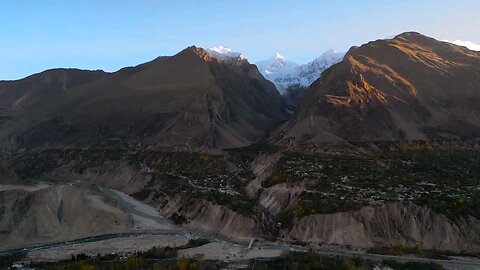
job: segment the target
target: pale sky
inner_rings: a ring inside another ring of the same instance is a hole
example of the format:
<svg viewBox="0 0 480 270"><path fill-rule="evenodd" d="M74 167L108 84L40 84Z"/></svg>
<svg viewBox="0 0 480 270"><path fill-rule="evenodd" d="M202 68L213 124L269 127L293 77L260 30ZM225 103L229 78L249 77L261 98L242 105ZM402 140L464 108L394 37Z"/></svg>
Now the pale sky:
<svg viewBox="0 0 480 270"><path fill-rule="evenodd" d="M244 53L251 63L265 59L278 52L291 60L301 64L312 60L328 49L343 51L354 45L360 45L371 40L388 37L407 31L417 31L441 40L455 41L480 50L480 0L401 0L352 0L348 1L294 0L257 1L249 0L190 0L175 1L147 0L130 1L114 0L64 0L20 1L0 0L0 80L21 78L50 68L69 67L115 71L122 67L136 65L162 55L172 55L190 45L205 47L223 45Z"/></svg>

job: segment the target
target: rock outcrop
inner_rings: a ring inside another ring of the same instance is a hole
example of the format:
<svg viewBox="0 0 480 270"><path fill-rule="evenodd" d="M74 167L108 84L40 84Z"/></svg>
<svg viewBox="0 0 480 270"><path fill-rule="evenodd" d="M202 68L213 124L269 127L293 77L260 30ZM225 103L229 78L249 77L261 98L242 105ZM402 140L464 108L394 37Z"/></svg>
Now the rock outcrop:
<svg viewBox="0 0 480 270"><path fill-rule="evenodd" d="M183 227L193 230L221 236L229 239L235 241L247 243L253 238L260 237L259 230L259 225L254 219L247 217L224 206L214 204L208 201L200 199L192 199L179 195L169 199L167 203L159 208L160 212L164 215L170 217L176 216L184 221Z"/></svg>
<svg viewBox="0 0 480 270"><path fill-rule="evenodd" d="M112 202L107 202L99 193L84 187L72 185L51 185L15 186L3 186L0 190L0 210L2 214L0 218L0 249L5 249L28 245L70 240L96 235L128 231L132 225L131 218Z"/></svg>
<svg viewBox="0 0 480 270"><path fill-rule="evenodd" d="M454 222L442 215L436 213L425 207L420 207L412 203L390 203L376 207L370 206L364 207L358 211L329 214L323 214L307 216L299 219L294 225L288 236L291 240L317 244L332 244L348 246L358 248L387 247L397 245L412 247L418 245L424 249L431 250L445 250L457 252L480 252L480 221L474 218L459 218Z"/></svg>

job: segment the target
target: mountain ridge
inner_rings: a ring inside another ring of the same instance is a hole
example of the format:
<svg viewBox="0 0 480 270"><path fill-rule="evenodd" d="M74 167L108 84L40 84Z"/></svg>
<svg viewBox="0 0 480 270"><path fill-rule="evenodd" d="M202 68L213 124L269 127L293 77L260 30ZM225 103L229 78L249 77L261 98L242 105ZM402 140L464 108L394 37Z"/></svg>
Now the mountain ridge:
<svg viewBox="0 0 480 270"><path fill-rule="evenodd" d="M132 67L125 68L113 73L94 72L90 79L91 71L74 71L88 75L65 90L61 79L73 77L72 70L48 71L37 77L30 77L17 81L0 83L0 96L5 101L0 108L4 120L0 134L0 141L4 147L16 149L24 147L34 147L98 146L106 143L135 144L139 143L156 147L172 147L176 149L214 149L244 146L252 143L264 135L265 129L286 118L286 113L279 95L272 84L264 79L255 67L247 62L235 65L218 61L205 50L192 45L173 56L157 58L149 62ZM41 87L42 75L49 78L45 87ZM24 83L33 80L34 88Z"/></svg>
<svg viewBox="0 0 480 270"><path fill-rule="evenodd" d="M352 47L341 62L326 70L318 80L313 83L295 114L285 126L286 137L294 137L301 140L326 141L418 140L424 140L438 138L458 138L480 135L480 127L478 123L480 113L473 104L479 100L478 90L480 83L477 79L480 73L480 55L463 47L439 41L414 32L406 32L388 40L379 40L370 42L359 47ZM448 89L458 89L454 93Z"/></svg>
<svg viewBox="0 0 480 270"><path fill-rule="evenodd" d="M278 53L267 60L257 62L260 71L264 76L267 79L273 82L281 94L286 94L288 88L295 87L307 88L317 79L318 79L323 71L332 65L340 61L344 54L332 49L325 51L322 55L305 64L299 65L296 63L288 60Z"/></svg>

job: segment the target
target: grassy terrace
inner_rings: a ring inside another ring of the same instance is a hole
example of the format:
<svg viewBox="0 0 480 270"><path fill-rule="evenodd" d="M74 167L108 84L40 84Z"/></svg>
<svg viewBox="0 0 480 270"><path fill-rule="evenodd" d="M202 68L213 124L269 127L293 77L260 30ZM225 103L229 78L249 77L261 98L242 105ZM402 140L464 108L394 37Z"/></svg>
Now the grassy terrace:
<svg viewBox="0 0 480 270"><path fill-rule="evenodd" d="M67 149L63 150L46 150L18 158L13 164L20 176L25 179L48 179L51 172L62 165L69 165L74 173L83 173L88 169L101 166L109 162L122 161L127 163L140 172L151 175L152 179L144 190L133 196L143 200L150 196L157 198L163 198L167 195L173 195L183 192L188 192L191 198L205 199L213 203L222 205L247 216L258 218L259 214L254 201L246 197L243 190L243 186L254 177L249 167L250 162L254 159L253 151L241 150L233 150L227 155L211 155L199 153L171 152L165 152L144 150L140 151L131 151L124 149Z"/></svg>
<svg viewBox="0 0 480 270"><path fill-rule="evenodd" d="M333 152L317 154L303 154L291 152L282 152L282 157L275 166L271 177L262 183L264 188L283 183L304 183L307 190L301 194L295 207L280 214L279 219L285 224L294 217L300 217L313 214L356 210L366 205L374 205L385 202L412 202L429 207L454 219L470 215L480 219L480 148L477 144L472 146L456 145L449 147L439 147L429 144L406 144L394 145L386 143L375 147L356 145L358 149L365 148L370 150L344 153ZM243 188L254 176L249 165L259 153L273 153L281 150L274 147L253 146L241 149L231 149L224 155L211 155L199 153L177 153L145 150L135 151L124 149L78 149L48 150L33 153L17 158L12 165L23 179L47 179L54 169L67 164L77 173L115 161L124 161L140 172L151 175L152 179L144 191L134 194L139 199L153 198L160 200L167 195L174 195L181 192L187 192L191 198L201 198L225 206L246 216L259 218L259 209L256 201L248 198L245 194Z"/></svg>
<svg viewBox="0 0 480 270"><path fill-rule="evenodd" d="M252 217L258 219L259 217L255 202L247 197L244 193L243 188L246 183L252 179L253 175L249 170L248 162L237 156L230 157L233 161L224 156L216 156L204 154L192 153L173 153L151 152L147 153L140 153L133 157L133 163L141 162L153 171L153 178L143 193L136 196L141 199L148 194L152 194L156 198L165 197L162 195L174 195L181 192L188 192L191 198L204 199L216 204L223 205L246 216Z"/></svg>
<svg viewBox="0 0 480 270"><path fill-rule="evenodd" d="M310 155L286 152L276 165L270 178L262 184L265 188L281 183L296 183L301 182L306 185L307 191L303 192L295 208L291 210L295 216L302 216L319 213L329 213L354 210L366 205L374 205L382 202L409 201L428 206L437 211L451 217L465 216L469 215L480 218L480 211L477 206L480 205L480 159L479 151L473 148L453 150L444 149L435 150L430 147L402 147L396 150L382 151L366 154L320 154Z"/></svg>

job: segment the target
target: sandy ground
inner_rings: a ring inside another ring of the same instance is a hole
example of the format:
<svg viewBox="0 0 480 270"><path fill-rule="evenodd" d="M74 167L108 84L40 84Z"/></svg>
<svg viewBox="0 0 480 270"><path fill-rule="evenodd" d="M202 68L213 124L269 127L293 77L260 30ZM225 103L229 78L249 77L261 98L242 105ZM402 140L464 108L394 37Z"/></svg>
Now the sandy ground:
<svg viewBox="0 0 480 270"><path fill-rule="evenodd" d="M56 261L64 259L69 259L72 255L83 254L94 256L98 254L104 255L114 253L124 254L139 251L147 250L155 246L162 247L171 246L171 247L184 245L188 243L189 238L184 236L156 235L150 235L146 236L135 236L123 238L118 238L105 240L94 242L65 245L41 250L37 250L29 252L25 261Z"/></svg>
<svg viewBox="0 0 480 270"><path fill-rule="evenodd" d="M94 256L98 254L102 255L115 253L118 254L127 254L147 250L155 246L158 247L178 247L187 244L191 238L187 235L146 235L144 236L133 236L129 237L104 240L93 242L63 245L58 247L30 251L27 256L26 261L56 261L71 258L72 255L83 254ZM227 242L213 242L202 246L179 250L178 257L191 258L199 258L207 260L235 261L246 260L254 258L269 258L281 256L286 250L282 248L276 248L254 247L248 250L246 246L234 244Z"/></svg>
<svg viewBox="0 0 480 270"><path fill-rule="evenodd" d="M140 232L151 231L154 235L158 232L167 233L176 233L185 231L166 218L160 215L156 209L122 192L104 187L97 188L79 183L70 183L58 185L49 183L39 183L34 185L0 185L0 203L0 208L13 209L4 213L0 216L1 229L10 232L5 236L0 237L0 251L9 249L51 244L94 236L118 233ZM14 198L20 198L19 203L24 203L23 209L13 207L17 203ZM62 215L62 220L58 217Z"/></svg>
<svg viewBox="0 0 480 270"><path fill-rule="evenodd" d="M155 246L160 247L170 246L177 247L187 244L192 235L182 235L156 235L134 236L122 238L118 238L86 243L72 244L67 244L57 247L39 250L29 251L25 261L56 261L64 259L69 259L72 255L85 254L92 256L99 254L112 254L110 253L125 254L133 253L136 251L147 250ZM244 261L255 258L272 258L280 256L291 248L287 246L255 246L249 249L244 245L240 245L222 241L217 241L201 246L188 249L179 250L178 257L237 262ZM319 251L320 254L327 256L337 256L337 255L350 257L357 256L374 261L381 261L385 259L395 260L403 263L409 261L433 262L441 264L447 269L476 270L480 269L480 260L471 258L453 258L449 261L435 260L423 258L358 253L331 251L325 252Z"/></svg>
<svg viewBox="0 0 480 270"><path fill-rule="evenodd" d="M174 225L171 221L164 217L160 215L156 209L148 205L143 203L128 195L120 191L104 187L100 187L101 191L107 196L117 201L120 205L123 210L130 214L132 218L134 223L132 229L135 230L178 230L178 227Z"/></svg>
<svg viewBox="0 0 480 270"><path fill-rule="evenodd" d="M50 185L45 183L39 183L35 185L0 185L0 191L17 190L21 190L29 192L31 192L39 190L50 187Z"/></svg>
<svg viewBox="0 0 480 270"><path fill-rule="evenodd" d="M244 246L237 245L228 243L218 242L214 242L198 247L183 250L179 250L178 257L193 258L199 258L207 260L236 261L234 260L246 260L256 258L268 258L277 257L281 255L285 251L281 249L276 249L256 248L248 249Z"/></svg>

